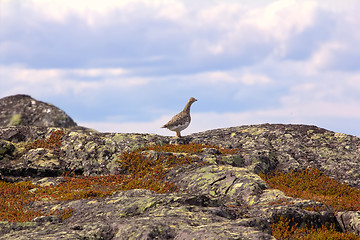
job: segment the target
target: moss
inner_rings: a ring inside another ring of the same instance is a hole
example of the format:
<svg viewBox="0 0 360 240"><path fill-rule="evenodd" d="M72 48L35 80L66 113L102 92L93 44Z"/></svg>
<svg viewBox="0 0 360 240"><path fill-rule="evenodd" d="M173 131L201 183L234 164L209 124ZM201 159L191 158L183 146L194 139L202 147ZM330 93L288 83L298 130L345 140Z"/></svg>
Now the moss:
<svg viewBox="0 0 360 240"><path fill-rule="evenodd" d="M222 162L227 163L233 166L240 167L244 167L245 165L245 163L243 157L239 155L225 155L227 156L223 156L221 160Z"/></svg>
<svg viewBox="0 0 360 240"><path fill-rule="evenodd" d="M9 125L12 126L17 126L21 124L22 118L21 114L14 114L11 119Z"/></svg>
<svg viewBox="0 0 360 240"><path fill-rule="evenodd" d="M123 142L123 141L128 139L128 137L124 134L118 133L116 134L112 137L112 141L113 140L117 143Z"/></svg>
<svg viewBox="0 0 360 240"><path fill-rule="evenodd" d="M15 146L10 142L3 140L0 143L0 159L1 159L6 155L12 155L15 150Z"/></svg>

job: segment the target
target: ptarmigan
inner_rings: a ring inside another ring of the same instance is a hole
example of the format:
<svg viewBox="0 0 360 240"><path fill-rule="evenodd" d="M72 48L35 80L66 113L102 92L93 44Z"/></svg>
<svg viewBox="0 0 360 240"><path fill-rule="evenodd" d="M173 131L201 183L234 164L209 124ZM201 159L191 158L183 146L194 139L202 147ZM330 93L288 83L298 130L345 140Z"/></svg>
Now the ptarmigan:
<svg viewBox="0 0 360 240"><path fill-rule="evenodd" d="M181 136L180 132L189 126L191 119L190 112L190 108L192 104L196 101L197 101L195 98L191 97L188 101L186 105L182 111L176 115L167 123L163 126L161 127L163 128L167 128L172 131L175 131L177 136L177 137L181 138Z"/></svg>

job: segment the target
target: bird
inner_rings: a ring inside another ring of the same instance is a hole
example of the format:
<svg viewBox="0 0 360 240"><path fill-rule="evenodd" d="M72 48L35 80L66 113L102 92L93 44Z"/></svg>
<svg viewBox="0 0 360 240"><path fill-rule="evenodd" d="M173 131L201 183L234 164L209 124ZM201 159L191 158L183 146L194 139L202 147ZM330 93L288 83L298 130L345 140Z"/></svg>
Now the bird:
<svg viewBox="0 0 360 240"><path fill-rule="evenodd" d="M192 97L188 100L188 101L183 110L172 118L169 122L162 126L162 128L166 128L172 131L175 131L178 138L180 138L182 137L180 132L188 127L191 121L190 110L191 105L196 101L198 100Z"/></svg>

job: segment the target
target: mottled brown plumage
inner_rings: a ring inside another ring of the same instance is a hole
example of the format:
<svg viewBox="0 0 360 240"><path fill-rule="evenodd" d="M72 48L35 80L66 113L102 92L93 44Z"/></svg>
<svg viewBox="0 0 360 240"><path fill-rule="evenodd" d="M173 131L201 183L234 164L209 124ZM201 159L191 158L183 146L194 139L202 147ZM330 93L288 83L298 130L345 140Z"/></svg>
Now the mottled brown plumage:
<svg viewBox="0 0 360 240"><path fill-rule="evenodd" d="M189 126L189 125L191 121L190 110L191 104L198 100L194 99L196 98L191 97L182 111L176 115L167 123L163 126L161 127L163 128L167 128L172 131L175 131L177 136L177 137L181 137L181 136L180 132Z"/></svg>

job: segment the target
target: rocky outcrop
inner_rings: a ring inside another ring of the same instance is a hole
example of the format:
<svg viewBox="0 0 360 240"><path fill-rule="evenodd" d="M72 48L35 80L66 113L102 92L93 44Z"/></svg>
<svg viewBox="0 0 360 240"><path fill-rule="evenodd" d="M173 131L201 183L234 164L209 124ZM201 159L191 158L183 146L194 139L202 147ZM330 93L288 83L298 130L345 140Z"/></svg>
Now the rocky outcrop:
<svg viewBox="0 0 360 240"><path fill-rule="evenodd" d="M73 214L63 221L55 216L45 216L26 223L0 223L0 239L201 239L273 239L270 224L278 220L280 216L289 216L300 224L320 226L326 223L335 223L337 227L355 232L359 230L358 213L354 212L341 213L336 216L328 207L319 202L288 197L283 192L271 188L257 175L277 169L283 171L313 167L318 168L330 176L355 187L359 187L360 138L333 132L313 126L297 125L275 125L265 124L212 130L188 136L181 141L188 143L199 143L239 149L240 153L222 154L215 148L207 147L201 153L191 154L205 163L187 165L175 168L167 174L167 179L179 187L179 192L168 194L157 194L149 190L139 189L117 192L108 197L102 198L65 201L33 203L33 208L50 209L74 209ZM64 133L60 147L55 150L44 148L27 149L27 144L38 139L48 139L57 128L19 126L0 128L0 178L7 181L31 180L38 184L55 184L67 170L78 174L91 175L122 174L118 159L122 151L130 151L148 145L174 143L174 138L148 134L101 133L89 130L61 129ZM323 209L318 211L310 209Z"/></svg>
<svg viewBox="0 0 360 240"><path fill-rule="evenodd" d="M285 171L301 169L312 167L319 169L329 176L355 187L360 187L360 138L353 136L326 130L315 126L301 125L269 124L245 126L223 129L212 130L192 135L193 139L192 142L199 142L207 144L216 144L221 146L238 148L244 151L242 155L245 165L253 164L253 167L256 172L267 171L269 167L273 168L275 163L278 170Z"/></svg>
<svg viewBox="0 0 360 240"><path fill-rule="evenodd" d="M353 136L329 131L314 126L298 125L265 124L212 130L187 136L184 141L190 143L198 143L221 146L228 148L237 148L241 150L241 154L223 156L219 157L216 151L208 150L201 154L201 158L212 164L222 163L240 167L244 167L256 173L265 172L276 169L286 171L313 167L340 181L356 187L360 187L360 154L360 138ZM87 130L77 130L63 129L65 133L60 151L51 157L59 160L59 170L68 170L85 173L84 175L117 173L116 159L123 150L133 150L151 144L166 144L172 142L174 138L150 134L104 133ZM56 129L52 128L20 126L0 129L0 138L3 142L4 147L0 151L0 156L8 158L6 169L24 169L29 168L28 161L23 161L31 152L24 155L18 154L22 152L21 144L39 139L45 139ZM32 162L31 168L38 169L43 169L47 167ZM48 150L38 152L39 156L46 155ZM10 145L15 145L18 147L13 149ZM6 152L1 155L2 150Z"/></svg>
<svg viewBox="0 0 360 240"><path fill-rule="evenodd" d="M51 104L39 101L34 99L27 95L18 94L20 95L16 95L5 97L0 99L0 127L17 126L34 126L57 127L65 127L67 128L77 126L77 125L65 112Z"/></svg>

